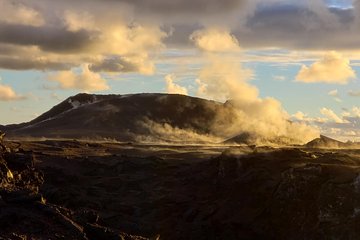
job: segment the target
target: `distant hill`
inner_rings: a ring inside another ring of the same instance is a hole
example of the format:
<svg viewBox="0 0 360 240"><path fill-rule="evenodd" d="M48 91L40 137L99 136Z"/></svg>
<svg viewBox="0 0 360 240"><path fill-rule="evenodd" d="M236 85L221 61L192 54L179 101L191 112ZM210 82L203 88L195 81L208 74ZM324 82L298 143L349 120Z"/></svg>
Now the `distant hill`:
<svg viewBox="0 0 360 240"><path fill-rule="evenodd" d="M250 132L242 132L244 133L240 133L240 134L228 139L223 142L225 144L234 144L255 145L281 145L283 146L285 145L300 146L292 143L296 141L296 140L288 138L289 137L280 136L269 139L267 139Z"/></svg>
<svg viewBox="0 0 360 240"><path fill-rule="evenodd" d="M351 147L352 143L345 143L328 137L321 135L320 137L313 140L309 142L305 145L306 147L315 148L344 148Z"/></svg>
<svg viewBox="0 0 360 240"><path fill-rule="evenodd" d="M243 144L250 145L255 144L256 140L256 136L248 132L245 132L224 141L225 144Z"/></svg>
<svg viewBox="0 0 360 240"><path fill-rule="evenodd" d="M182 95L156 94L103 95L85 94L79 94L65 100L40 116L29 122L21 124L9 125L4 127L9 136L28 137L69 138L111 138L123 141L133 141L138 135L145 136L154 135L154 128L165 127L160 131L165 131L173 129L188 129L194 132L194 134L213 134L211 127L217 113L218 112L230 107L218 102Z"/></svg>
<svg viewBox="0 0 360 240"><path fill-rule="evenodd" d="M210 142L215 143L255 145L262 144L275 144L286 145L294 141L285 137L280 136L275 139L264 139L254 133L242 130L238 123L238 111L231 101L224 103L183 95L150 93L119 95L99 95L82 93L68 98L33 120L25 123L0 126L0 130L5 131L10 138L23 138L33 137L98 140L112 140L138 142L154 142L201 143ZM230 133L222 130L236 125L240 130L232 129ZM233 134L230 137L224 134Z"/></svg>

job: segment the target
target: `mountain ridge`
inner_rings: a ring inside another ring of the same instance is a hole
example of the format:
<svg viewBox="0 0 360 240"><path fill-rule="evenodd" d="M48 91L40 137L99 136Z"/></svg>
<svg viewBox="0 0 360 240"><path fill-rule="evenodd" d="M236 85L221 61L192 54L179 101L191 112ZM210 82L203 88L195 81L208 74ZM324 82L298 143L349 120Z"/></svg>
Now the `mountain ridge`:
<svg viewBox="0 0 360 240"><path fill-rule="evenodd" d="M4 129L11 136L36 137L69 137L73 138L84 137L99 137L114 138L118 140L134 140L132 135L147 135L152 133L143 125L154 123L163 125L167 124L177 129L190 129L194 130L199 134L210 134L210 128L211 120L215 118L216 112L223 107L222 103L204 99L175 94L145 93L121 95L99 95L82 93L68 98L38 117L26 123L6 125Z"/></svg>
<svg viewBox="0 0 360 240"><path fill-rule="evenodd" d="M230 125L237 120L236 106L229 100L224 103L185 95L157 93L140 93L120 95L114 94L107 95L80 93L66 99L31 121L23 123L0 126L0 130L5 131L9 137L24 138L30 137L85 139L102 140L111 139L119 141L144 142L182 142L203 143L210 142L214 143L235 144L256 145L260 142L267 144L280 143L292 142L281 136L269 140L252 132L241 130L229 135L219 133L219 128L214 126L223 126ZM321 144L314 139L305 146Z"/></svg>

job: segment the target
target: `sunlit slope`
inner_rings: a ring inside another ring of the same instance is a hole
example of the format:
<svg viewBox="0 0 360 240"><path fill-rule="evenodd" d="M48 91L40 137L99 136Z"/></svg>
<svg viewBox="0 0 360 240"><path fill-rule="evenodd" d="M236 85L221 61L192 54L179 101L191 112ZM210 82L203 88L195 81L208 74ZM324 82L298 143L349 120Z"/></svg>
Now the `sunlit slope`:
<svg viewBox="0 0 360 240"><path fill-rule="evenodd" d="M99 95L80 94L69 98L37 118L29 122L24 124L8 126L8 131L10 135L22 136L45 137L69 137L73 138L84 137L90 137L115 138L119 140L130 140L139 135L148 135L153 134L153 129L162 127L166 128L191 130L199 134L210 134L213 121L217 112L221 111L226 107L222 104L217 102L181 95L152 94L116 95Z"/></svg>

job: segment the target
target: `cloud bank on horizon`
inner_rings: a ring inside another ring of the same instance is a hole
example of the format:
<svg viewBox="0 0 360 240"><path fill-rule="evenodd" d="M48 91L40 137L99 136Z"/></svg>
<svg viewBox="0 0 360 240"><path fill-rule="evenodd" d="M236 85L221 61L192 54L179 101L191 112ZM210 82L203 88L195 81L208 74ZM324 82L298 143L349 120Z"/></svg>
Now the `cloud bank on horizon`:
<svg viewBox="0 0 360 240"><path fill-rule="evenodd" d="M155 0L150 2L143 0L65 0L61 1L43 0L0 0L0 6L3 13L0 17L0 70L20 72L29 71L43 72L45 80L52 91L65 91L72 90L90 92L100 92L113 90L110 83L115 78L121 78L122 74L137 74L145 78L163 72L163 89L170 93L191 94L221 101L238 98L240 102L256 102L265 106L272 101L276 101L276 105L281 105L278 100L271 98L259 98L260 90L250 80L259 73L254 69L243 65L247 62L279 63L286 64L294 63L299 66L298 70L292 77L297 84L347 85L357 80L357 76L353 62L360 59L360 0L348 1L326 1L322 0L306 1L282 0ZM356 132L358 126L350 125L357 116L353 110L358 106L354 106L340 114L326 106L317 110L321 117L311 117L300 111L293 115L292 119L302 124L313 124L323 132L347 129ZM191 83L186 86L182 84L181 75L166 69L159 69L163 63L175 63L180 69L185 61L201 65L195 72ZM0 83L0 101L16 101L28 99L25 94L16 92L13 85ZM194 52L195 57L187 59L183 56L164 57L167 52L174 49ZM344 101L339 90L328 95L339 103ZM357 89L350 89L347 95L354 97L360 96ZM287 50L286 54L277 54L278 50ZM282 120L288 114L278 113ZM283 76L277 76L278 79L288 79ZM270 50L268 56L262 53ZM285 111L281 106L279 112ZM332 135L340 136L341 132Z"/></svg>
<svg viewBox="0 0 360 240"><path fill-rule="evenodd" d="M3 13L0 17L0 67L4 69L27 70L31 69L42 70L70 70L87 63L93 72L137 72L143 74L151 74L155 72L154 57L167 47L193 47L190 39L199 38L199 31L204 28L208 31L215 29L225 29L232 33L225 46L222 38L228 36L222 32L216 32L218 41L213 41L213 47L208 42L198 39L198 47L213 51L234 50L239 44L244 48L282 48L298 50L336 50L357 49L360 36L359 4L357 0L352 9L329 8L323 0L309 1L273 0L269 1L259 0L254 1L244 0L215 0L169 1L161 0L149 1L107 0L103 1L97 0L58 1L44 0L0 0L0 5Z"/></svg>

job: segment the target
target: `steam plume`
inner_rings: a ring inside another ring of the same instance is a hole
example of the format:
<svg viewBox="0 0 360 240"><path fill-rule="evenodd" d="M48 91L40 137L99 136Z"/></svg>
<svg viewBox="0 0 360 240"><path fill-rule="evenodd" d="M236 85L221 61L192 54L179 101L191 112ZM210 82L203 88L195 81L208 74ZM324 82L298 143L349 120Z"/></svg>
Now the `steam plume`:
<svg viewBox="0 0 360 240"><path fill-rule="evenodd" d="M217 118L213 126L214 132L223 137L232 137L242 133L250 133L256 136L257 142L295 143L298 144L307 142L319 136L318 130L301 123L293 123L288 120L289 116L283 108L280 102L273 98L260 98L258 89L249 83L253 75L251 70L245 68L239 63L232 61L228 55L229 52L240 49L237 40L228 32L224 30L205 30L197 32L191 36L191 40L204 52L203 56L209 59L210 64L204 66L200 73L197 81L198 85L198 95L216 100L224 101L230 99L227 103L229 109L218 113ZM217 51L213 48L218 45L221 47ZM220 46L230 46L225 48Z"/></svg>

